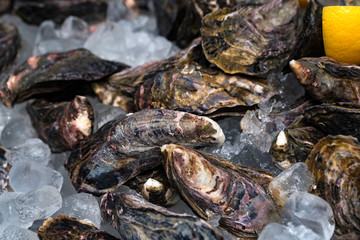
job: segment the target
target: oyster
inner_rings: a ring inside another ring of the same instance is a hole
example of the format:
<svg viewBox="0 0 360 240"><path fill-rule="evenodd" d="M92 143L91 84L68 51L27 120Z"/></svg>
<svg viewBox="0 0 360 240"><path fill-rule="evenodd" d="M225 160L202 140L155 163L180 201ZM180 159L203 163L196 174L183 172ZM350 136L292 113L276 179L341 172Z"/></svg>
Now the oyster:
<svg viewBox="0 0 360 240"><path fill-rule="evenodd" d="M10 23L0 23L0 73L3 71L10 65L14 62L17 56L18 50L20 47L20 36L16 27L16 26Z"/></svg>
<svg viewBox="0 0 360 240"><path fill-rule="evenodd" d="M93 225L87 222L79 220L78 219L63 215L60 215L55 218L51 218L47 219L39 229L38 236L40 240L50 240L59 239L76 240L80 239L95 240L105 239L108 240L116 240L119 239L109 234L104 231L97 228Z"/></svg>
<svg viewBox="0 0 360 240"><path fill-rule="evenodd" d="M9 174L11 167L11 165L10 165L5 157L6 149L0 145L0 195L5 191L9 189Z"/></svg>
<svg viewBox="0 0 360 240"><path fill-rule="evenodd" d="M108 193L101 199L101 209L105 218L111 225L117 229L123 239L149 239L160 240L171 239L187 239L191 240L200 239L208 240L223 239L221 235L209 224L202 220L196 217L183 214L179 214L171 212L165 208L146 202L145 200L134 194L118 194Z"/></svg>
<svg viewBox="0 0 360 240"><path fill-rule="evenodd" d="M316 180L316 187L315 191L330 204L334 212L335 218L337 225L337 230L343 233L348 233L354 231L360 234L360 153L360 145L356 138L349 136L337 135L339 136L329 136L322 139L317 143L306 161L307 165L314 175Z"/></svg>
<svg viewBox="0 0 360 240"><path fill-rule="evenodd" d="M183 112L168 110L143 110L130 115L124 118L111 121L106 124L102 127L94 134L78 143L68 159L65 163L65 167L68 171L73 184L78 191L85 191L95 193L104 193L115 189L125 182L139 173L157 166L161 165L161 158L160 146L169 143L178 143L193 147L197 146L222 145L225 139L223 132L217 123L206 117L202 117Z"/></svg>
<svg viewBox="0 0 360 240"><path fill-rule="evenodd" d="M270 152L275 163L277 167L281 169L285 169L289 167L293 164L297 162L305 162L306 159L315 145L322 138L326 135L314 127L309 125L306 121L303 115L300 115L293 123L284 130L279 133L273 142L271 147Z"/></svg>
<svg viewBox="0 0 360 240"><path fill-rule="evenodd" d="M154 204L162 206L169 206L174 205L179 201L179 196L176 189L172 188L167 178L166 173L162 167L158 167L158 168L147 171L131 179L124 184L135 190L140 194L148 201Z"/></svg>
<svg viewBox="0 0 360 240"><path fill-rule="evenodd" d="M76 16L81 18L88 22L99 22L105 20L107 6L107 2L103 0L73 0L69 1L53 0L40 1L16 0L14 3L14 9L15 13L21 17L24 21L31 24L35 24L39 25L44 21L49 19L54 21L59 24L69 15Z"/></svg>
<svg viewBox="0 0 360 240"><path fill-rule="evenodd" d="M92 133L94 118L93 108L87 98L82 96L76 96L71 102L52 103L45 100L39 100L27 105L27 110L31 117L34 126L38 133L38 134L43 141L48 144L53 152L58 152L72 150L76 143L80 140L88 136Z"/></svg>
<svg viewBox="0 0 360 240"><path fill-rule="evenodd" d="M262 4L248 3L250 4L240 4L233 8L224 8L209 14L203 18L201 32L203 49L207 59L214 64L227 73L244 73L250 75L262 75L267 73L272 70L282 67L286 62L294 49L297 35L298 0L273 0Z"/></svg>
<svg viewBox="0 0 360 240"><path fill-rule="evenodd" d="M0 91L0 96L1 100L7 107L11 107L17 102L23 101L36 94L45 93L51 93L66 89L72 89L68 92L77 92L73 89L84 89L84 82L99 80L128 66L120 63L103 60L94 55L89 51L85 49L78 49L67 52L59 53L53 53L36 56L31 57L21 65L15 69L13 73L2 83L2 87Z"/></svg>
<svg viewBox="0 0 360 240"><path fill-rule="evenodd" d="M278 216L275 204L272 199L267 193L266 189L272 178L271 174L253 169L239 166L227 161L199 151L187 149L181 146L173 144L163 145L161 149L165 157L164 164L170 182L174 184L186 201L195 211L201 218L207 219L215 215L220 215L219 227L223 228L238 237L247 238L254 238L271 219Z"/></svg>
<svg viewBox="0 0 360 240"><path fill-rule="evenodd" d="M360 103L360 94L359 90L360 86L360 66L341 63L326 57L321 57L319 58L303 58L299 60L294 60L290 61L290 66L295 75L304 86L312 98L323 103L344 102Z"/></svg>

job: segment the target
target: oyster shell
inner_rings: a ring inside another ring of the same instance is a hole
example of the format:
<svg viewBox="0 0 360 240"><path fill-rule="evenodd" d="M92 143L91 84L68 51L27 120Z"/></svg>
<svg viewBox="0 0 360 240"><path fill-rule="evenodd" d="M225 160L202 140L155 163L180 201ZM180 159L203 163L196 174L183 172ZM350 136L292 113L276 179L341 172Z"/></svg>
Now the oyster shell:
<svg viewBox="0 0 360 240"><path fill-rule="evenodd" d="M199 216L206 220L215 215L220 215L219 227L223 228L238 237L247 238L254 238L270 220L273 217L277 217L277 211L274 203L271 197L267 194L266 189L272 178L271 174L253 169L239 166L227 161L199 151L187 149L179 145L171 144L164 145L161 149L165 157L164 164L170 182L174 184L186 201L195 211Z"/></svg>
<svg viewBox="0 0 360 240"><path fill-rule="evenodd" d="M3 71L10 65L14 62L17 56L18 50L20 47L20 36L16 27L16 26L10 23L0 23L0 73Z"/></svg>
<svg viewBox="0 0 360 240"><path fill-rule="evenodd" d="M31 24L35 24L39 25L44 21L49 19L54 21L59 24L69 15L76 16L81 18L88 22L94 23L95 22L99 22L105 20L107 6L107 2L102 0L75 0L67 1L55 0L37 1L19 0L15 0L14 3L14 12L22 18L26 22Z"/></svg>
<svg viewBox="0 0 360 240"><path fill-rule="evenodd" d="M105 239L108 240L116 240L119 239L109 234L102 230L97 228L93 225L87 222L79 220L78 219L63 215L60 215L55 218L48 218L39 229L38 234L39 240L52 240L57 239L76 240L80 239L95 240Z"/></svg>
<svg viewBox="0 0 360 240"><path fill-rule="evenodd" d="M303 58L299 60L294 60L290 61L290 67L306 90L311 96L313 98L323 103L344 102L360 103L360 66L341 63L326 57L321 57L319 58Z"/></svg>
<svg viewBox="0 0 360 240"><path fill-rule="evenodd" d="M356 138L349 136L337 135L339 136L329 136L322 139L317 143L306 161L306 164L315 176L317 188L314 190L330 204L334 212L338 230L342 233L349 233L353 231L360 233L360 151L360 145Z"/></svg>
<svg viewBox="0 0 360 240"><path fill-rule="evenodd" d="M233 8L224 8L209 14L203 18L201 32L203 49L207 59L214 64L227 73L244 73L250 75L262 75L267 73L271 70L276 69L283 66L290 56L295 45L297 35L298 1L294 0L273 0L262 4L256 4L252 3L240 5Z"/></svg>
<svg viewBox="0 0 360 240"><path fill-rule="evenodd" d="M313 148L320 139L326 136L325 134L320 131L315 127L309 125L306 121L303 115L300 115L293 123L284 130L280 132L274 140L271 147L270 152L272 156L273 160L277 167L281 169L285 169L289 167L293 164L297 162L305 162L305 161Z"/></svg>
<svg viewBox="0 0 360 240"><path fill-rule="evenodd" d="M53 152L58 152L72 150L76 143L83 138L90 136L93 129L94 115L92 106L86 97L80 96L76 96L71 102L52 103L45 100L39 100L27 105L27 110L31 117L32 122L40 137L44 142L48 144Z"/></svg>
<svg viewBox="0 0 360 240"><path fill-rule="evenodd" d="M0 195L5 191L9 189L9 174L11 167L11 165L10 165L5 157L6 149L2 146L0 144Z"/></svg>
<svg viewBox="0 0 360 240"><path fill-rule="evenodd" d="M136 190L140 194L148 201L154 204L162 206L169 206L174 205L179 201L179 196L176 189L172 188L167 178L166 173L162 166L157 168L150 170L136 176L125 183L129 187Z"/></svg>
<svg viewBox="0 0 360 240"><path fill-rule="evenodd" d="M155 167L161 164L161 156L160 147L161 145L173 142L193 147L197 146L222 145L225 139L223 132L217 123L210 119L183 112L168 110L149 110L141 110L122 119L110 121L89 137L79 142L65 163L65 167L68 171L71 179L75 187L78 191L85 191L95 193L102 193L114 190L131 178L144 171Z"/></svg>
<svg viewBox="0 0 360 240"><path fill-rule="evenodd" d="M171 212L165 208L157 206L148 202L134 194L118 194L108 193L101 199L101 209L105 219L117 229L123 239L150 239L158 240L156 239L193 239L191 240L201 239L208 240L223 239L219 232L212 227L211 225L196 217L183 214L179 214Z"/></svg>
<svg viewBox="0 0 360 240"><path fill-rule="evenodd" d="M36 94L45 93L51 93L65 89L70 88L73 93L75 88L80 90L86 87L83 82L99 80L118 71L127 67L126 65L120 63L103 60L94 55L89 51L85 49L78 49L67 52L59 53L53 53L36 56L31 57L21 65L15 69L13 73L2 83L2 87L0 91L0 99L9 109L17 102L23 101ZM79 87L75 87L77 83Z"/></svg>

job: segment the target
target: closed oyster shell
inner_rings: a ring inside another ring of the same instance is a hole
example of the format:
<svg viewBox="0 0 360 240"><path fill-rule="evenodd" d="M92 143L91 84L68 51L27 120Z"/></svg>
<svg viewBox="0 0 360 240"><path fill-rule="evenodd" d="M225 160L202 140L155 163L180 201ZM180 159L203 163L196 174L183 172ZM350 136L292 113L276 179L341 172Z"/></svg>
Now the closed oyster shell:
<svg viewBox="0 0 360 240"><path fill-rule="evenodd" d="M17 56L19 48L20 48L20 36L16 27L16 26L10 23L0 23L0 73L3 71L14 62Z"/></svg>
<svg viewBox="0 0 360 240"><path fill-rule="evenodd" d="M131 178L144 171L155 167L161 165L161 156L160 147L161 145L173 142L193 147L197 146L222 145L225 139L223 132L217 123L210 119L183 112L168 110L152 110L148 109L137 112L122 119L110 121L89 137L79 142L65 163L65 167L68 171L71 179L75 187L78 191L85 191L95 193L101 193L108 192L117 188Z"/></svg>
<svg viewBox="0 0 360 240"><path fill-rule="evenodd" d="M47 219L39 229L38 236L40 240L54 240L58 239L75 240L81 239L94 240L99 240L103 239L110 240L117 240L117 238L109 234L102 230L97 228L93 225L87 222L79 220L78 219L63 215L60 215L55 218L51 218Z"/></svg>
<svg viewBox="0 0 360 240"><path fill-rule="evenodd" d="M220 215L219 226L237 237L246 238L255 238L257 235L267 223L277 217L277 211L274 203L271 197L267 194L266 189L272 178L271 174L253 169L239 166L227 161L199 151L187 149L179 145L171 144L162 146L162 151L165 157L164 162L165 168L170 182L174 184L186 201L202 219L207 219L216 215Z"/></svg>
<svg viewBox="0 0 360 240"><path fill-rule="evenodd" d="M171 212L165 208L149 203L137 195L133 194L118 194L108 193L101 199L101 210L106 220L114 227L118 230L122 238L130 240L145 239L151 239L155 240L162 239L187 239L192 240L201 239L208 240L223 239L219 232L212 227L211 225L196 217L183 214L179 214Z"/></svg>
<svg viewBox="0 0 360 240"><path fill-rule="evenodd" d="M227 73L244 73L250 75L262 75L267 73L271 70L276 69L284 65L290 56L295 45L297 34L298 0L273 0L263 4L259 4L251 3L237 6L233 8L223 8L207 15L203 18L201 32L203 49L207 59L214 64Z"/></svg>
<svg viewBox="0 0 360 240"><path fill-rule="evenodd" d="M329 136L322 139L317 143L306 161L307 166L312 172L316 180L316 187L315 191L329 203L333 209L337 225L337 231L344 233L348 233L354 231L360 234L360 149L360 145L356 138L349 136L337 135L339 136Z"/></svg>
<svg viewBox="0 0 360 240"><path fill-rule="evenodd" d="M45 100L39 100L27 105L27 110L31 117L32 122L40 137L44 142L48 144L53 152L58 152L72 150L77 142L91 135L93 129L94 115L93 109L87 98L82 96L76 96L71 102L52 103Z"/></svg>
<svg viewBox="0 0 360 240"><path fill-rule="evenodd" d="M322 57L318 58L305 58L290 61L290 67L306 90L314 99L323 103L345 102L360 103L360 67L356 65L352 65L338 62L327 57Z"/></svg>
<svg viewBox="0 0 360 240"><path fill-rule="evenodd" d="M96 56L86 49L78 49L67 52L57 53L52 53L31 57L21 65L14 70L12 74L3 82L0 92L0 99L9 109L17 102L23 101L36 94L45 93L51 93L70 88L72 93L77 88L79 92L86 87L85 81L94 81L99 80L118 71L127 67L126 65L120 63L103 60Z"/></svg>

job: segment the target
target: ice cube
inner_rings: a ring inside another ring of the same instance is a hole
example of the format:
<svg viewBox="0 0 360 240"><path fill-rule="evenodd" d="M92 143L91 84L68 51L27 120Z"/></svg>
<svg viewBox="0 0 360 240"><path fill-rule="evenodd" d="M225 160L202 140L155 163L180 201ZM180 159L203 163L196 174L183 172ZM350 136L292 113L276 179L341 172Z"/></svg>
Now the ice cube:
<svg viewBox="0 0 360 240"><path fill-rule="evenodd" d="M333 234L335 227L335 223L334 219L333 212L330 205L326 201L319 197L312 194L301 192L295 192L289 197L282 210L282 223L289 227L290 231L300 239L312 240L319 239L329 240Z"/></svg>
<svg viewBox="0 0 360 240"><path fill-rule="evenodd" d="M79 47L83 45L83 44L89 36L90 34L90 29L87 23L83 20L77 17L73 16L70 16L65 19L59 31L59 35L63 38L68 38L75 39L79 41Z"/></svg>
<svg viewBox="0 0 360 240"><path fill-rule="evenodd" d="M258 240L300 240L299 238L292 234L291 233L289 229L285 226L278 223L268 223L262 231L258 238Z"/></svg>
<svg viewBox="0 0 360 240"><path fill-rule="evenodd" d="M272 180L269 186L269 190L271 194L278 204L278 205L283 206L292 193L297 192L306 192L310 191L313 185L315 180L313 174L310 172L305 163L299 162L286 169L282 172L276 177Z"/></svg>
<svg viewBox="0 0 360 240"><path fill-rule="evenodd" d="M14 147L20 145L25 142L28 138L36 138L36 133L31 124L31 122L29 118L25 117L21 118L11 118L11 120L4 128L1 134L1 138L0 141L3 145L4 146L8 148Z"/></svg>
<svg viewBox="0 0 360 240"><path fill-rule="evenodd" d="M3 233L0 237L0 239L5 240L37 240L39 239L36 233L30 230L18 227L13 225L6 228Z"/></svg>
<svg viewBox="0 0 360 240"><path fill-rule="evenodd" d="M27 193L45 185L49 185L55 187L59 192L62 186L63 180L62 175L58 172L48 167L38 164L39 163L21 161L17 161L13 164L9 174L9 182L12 189L16 192L22 192Z"/></svg>

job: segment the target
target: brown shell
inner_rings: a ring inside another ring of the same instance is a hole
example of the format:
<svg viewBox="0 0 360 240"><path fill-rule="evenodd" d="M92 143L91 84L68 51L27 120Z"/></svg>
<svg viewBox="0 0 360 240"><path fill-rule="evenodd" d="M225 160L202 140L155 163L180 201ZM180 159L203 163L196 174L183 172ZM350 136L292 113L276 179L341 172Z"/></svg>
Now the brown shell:
<svg viewBox="0 0 360 240"><path fill-rule="evenodd" d="M127 67L126 65L120 63L103 60L96 56L86 49L78 49L67 52L57 53L52 53L31 57L21 65L15 69L9 77L3 81L0 93L0 100L10 109L16 102L20 102L25 100L36 94L51 93L66 89L73 94L81 94L81 90L86 88L86 82L99 80L118 71ZM77 89L80 93L75 93Z"/></svg>
<svg viewBox="0 0 360 240"><path fill-rule="evenodd" d="M337 135L339 136L329 136L322 139L317 143L306 161L307 166L311 170L315 177L317 186L315 191L330 204L334 212L338 230L342 233L348 233L354 231L360 234L360 149L360 145L356 138L349 136Z"/></svg>
<svg viewBox="0 0 360 240"><path fill-rule="evenodd" d="M77 240L81 239L92 240L116 240L119 239L109 234L102 230L97 228L93 225L84 221L78 220L78 219L63 215L60 215L55 218L51 218L47 219L39 229L38 236L40 240Z"/></svg>
<svg viewBox="0 0 360 240"><path fill-rule="evenodd" d="M203 18L201 32L203 49L207 59L227 73L244 73L250 75L260 75L265 74L271 70L276 69L284 65L294 48L297 35L298 0L273 0L263 4L252 3L240 5L233 8L224 8L209 14Z"/></svg>
<svg viewBox="0 0 360 240"><path fill-rule="evenodd" d="M147 109L129 115L124 118L110 121L89 137L79 142L65 163L65 167L68 171L71 179L75 187L78 191L85 191L99 194L111 191L117 188L131 178L144 171L155 167L161 165L161 158L160 147L161 145L173 142L193 147L198 146L222 145L225 139L223 132L217 123L206 117L202 117L183 112L168 110Z"/></svg>
<svg viewBox="0 0 360 240"><path fill-rule="evenodd" d="M7 67L11 65L15 60L17 56L19 48L20 48L20 36L16 27L16 26L10 23L0 23L0 73L1 73L8 68Z"/></svg>
<svg viewBox="0 0 360 240"><path fill-rule="evenodd" d="M262 229L273 217L277 219L277 212L275 204L272 199L265 190L272 178L271 174L253 169L239 166L225 160L203 152L187 149L181 146L172 144L162 146L162 151L165 157L164 162L165 167L169 180L174 184L188 204L192 207L199 216L207 220L210 217L220 215L219 226L235 236L243 238L255 238Z"/></svg>
<svg viewBox="0 0 360 240"><path fill-rule="evenodd" d="M87 98L82 96L76 96L71 102L52 103L45 100L39 100L27 105L27 110L31 117L32 122L40 137L44 142L48 144L53 152L58 152L72 150L76 143L80 140L91 135L93 129L94 115L93 109Z"/></svg>
<svg viewBox="0 0 360 240"><path fill-rule="evenodd" d="M215 228L201 219L197 217L184 214L173 213L165 208L152 204L146 201L138 195L134 194L120 194L106 193L101 200L101 210L105 218L112 226L116 228L123 239L131 240L148 239L146 240L170 239L199 240L197 239L210 240L223 240L223 238Z"/></svg>
<svg viewBox="0 0 360 240"><path fill-rule="evenodd" d="M360 66L341 63L326 57L321 57L317 58L304 58L297 60L292 60L290 63L290 67L306 90L314 99L324 103L345 102L360 103Z"/></svg>
<svg viewBox="0 0 360 240"><path fill-rule="evenodd" d="M5 157L5 154L7 150L2 146L0 144L0 195L5 191L9 190L10 185L9 184L9 174L11 167L11 165L10 165Z"/></svg>

